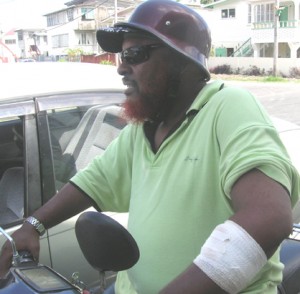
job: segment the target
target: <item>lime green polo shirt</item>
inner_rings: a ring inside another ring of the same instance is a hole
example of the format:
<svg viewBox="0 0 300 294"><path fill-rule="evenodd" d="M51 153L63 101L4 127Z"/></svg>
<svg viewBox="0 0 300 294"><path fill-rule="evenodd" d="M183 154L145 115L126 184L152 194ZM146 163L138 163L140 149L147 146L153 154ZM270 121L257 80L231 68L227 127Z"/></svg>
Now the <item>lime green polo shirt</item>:
<svg viewBox="0 0 300 294"><path fill-rule="evenodd" d="M229 218L233 213L230 197L231 187L240 176L253 168L257 168L286 187L291 195L292 202L295 203L299 194L299 178L275 129L262 107L252 95L240 88L226 87L220 90L221 82L217 81L208 84L201 91L187 112L186 118L177 130L164 141L155 154L144 134L143 125L128 125L110 145L102 156L96 157L90 165L70 180L92 198L103 211L129 212L128 229L136 240L140 250L140 258L137 264L127 271L119 273L116 285L116 294L155 294L188 267L199 253L200 249L215 227ZM268 262L252 283L243 293L275 293L276 285L280 282L282 269L277 252Z"/></svg>

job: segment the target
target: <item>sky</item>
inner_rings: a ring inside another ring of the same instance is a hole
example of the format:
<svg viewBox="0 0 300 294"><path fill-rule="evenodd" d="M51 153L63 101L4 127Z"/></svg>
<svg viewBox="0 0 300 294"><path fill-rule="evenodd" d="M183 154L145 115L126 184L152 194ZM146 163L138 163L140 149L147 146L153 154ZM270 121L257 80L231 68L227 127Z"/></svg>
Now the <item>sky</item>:
<svg viewBox="0 0 300 294"><path fill-rule="evenodd" d="M14 28L25 27L30 28L41 27L45 27L46 22L46 18L41 15L66 7L64 4L70 0L0 0L0 30L5 31Z"/></svg>

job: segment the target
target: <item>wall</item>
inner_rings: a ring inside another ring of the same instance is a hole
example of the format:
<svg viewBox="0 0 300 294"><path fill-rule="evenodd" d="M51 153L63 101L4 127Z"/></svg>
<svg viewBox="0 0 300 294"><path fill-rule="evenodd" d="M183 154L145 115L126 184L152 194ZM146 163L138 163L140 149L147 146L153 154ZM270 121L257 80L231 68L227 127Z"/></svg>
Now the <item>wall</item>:
<svg viewBox="0 0 300 294"><path fill-rule="evenodd" d="M273 66L273 58L269 58L237 57L210 57L208 61L208 65L210 69L211 69L217 66L224 65L230 65L232 69L243 68L244 70L248 69L252 66L256 66L260 69L265 69L266 72L271 70L272 72ZM295 59L289 58L277 58L277 65L278 73L281 73L289 77L290 69L297 67L300 71L300 58Z"/></svg>

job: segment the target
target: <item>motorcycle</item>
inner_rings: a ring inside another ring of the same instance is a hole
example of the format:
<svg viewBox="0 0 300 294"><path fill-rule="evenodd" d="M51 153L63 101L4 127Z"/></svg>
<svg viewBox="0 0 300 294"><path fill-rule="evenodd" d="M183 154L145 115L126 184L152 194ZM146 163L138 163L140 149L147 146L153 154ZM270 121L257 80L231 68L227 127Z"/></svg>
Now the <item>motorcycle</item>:
<svg viewBox="0 0 300 294"><path fill-rule="evenodd" d="M105 272L110 271L116 272L130 268L139 260L139 249L134 239L126 229L116 221L104 214L92 211L81 214L76 223L75 227L75 231L78 242L83 253L88 262L100 273L100 293L103 293L105 289ZM0 232L8 239L11 244L13 253L12 267L6 277L0 283L0 294L34 294L47 293L70 294L93 294L86 289L84 284L75 274L70 281L49 267L45 265L37 263L28 252L18 252L13 239L0 227Z"/></svg>
<svg viewBox="0 0 300 294"><path fill-rule="evenodd" d="M90 211L82 214L77 221L75 228L76 236L83 254L87 260L100 274L100 292L103 293L105 289L105 281L104 277L106 271L118 271L125 270L133 266L139 260L139 249L134 239L126 229L113 219L101 213ZM2 232L11 243L13 251L13 261L12 266L5 280L0 283L0 294L33 294L48 293L71 294L77 293L86 294L92 294L84 287L84 283L76 277L70 281L49 267L35 262L28 252L18 252L12 238L0 227L0 232ZM282 282L278 287L278 294L295 294L300 293L300 225L293 225L293 234L283 242L280 252L280 258L285 267L283 273L283 278Z"/></svg>

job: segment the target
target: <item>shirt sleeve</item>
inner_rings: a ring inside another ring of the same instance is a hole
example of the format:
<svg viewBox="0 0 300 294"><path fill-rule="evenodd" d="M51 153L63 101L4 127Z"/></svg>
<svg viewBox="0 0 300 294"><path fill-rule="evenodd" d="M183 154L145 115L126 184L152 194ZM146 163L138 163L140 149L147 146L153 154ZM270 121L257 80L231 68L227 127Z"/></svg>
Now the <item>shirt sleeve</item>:
<svg viewBox="0 0 300 294"><path fill-rule="evenodd" d="M299 175L296 169L292 164L287 152L280 138L278 133L266 112L256 99L248 92L242 89L230 87L218 92L220 103L217 113L216 130L219 142L221 158L220 159L220 172L221 184L225 193L229 198L232 187L239 177L250 170L256 168L282 185L289 191L293 205L298 199L300 188L299 179Z"/></svg>

